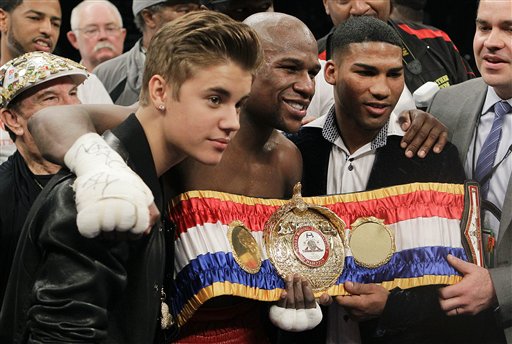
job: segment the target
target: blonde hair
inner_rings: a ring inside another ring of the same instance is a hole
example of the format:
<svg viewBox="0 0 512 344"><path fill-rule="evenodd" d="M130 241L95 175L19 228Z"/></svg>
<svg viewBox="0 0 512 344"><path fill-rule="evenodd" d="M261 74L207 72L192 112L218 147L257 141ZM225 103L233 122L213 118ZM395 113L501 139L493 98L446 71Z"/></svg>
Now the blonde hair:
<svg viewBox="0 0 512 344"><path fill-rule="evenodd" d="M212 11L200 11L189 13L166 24L160 29L152 39L147 51L142 88L140 96L140 105L145 106L149 103L148 86L149 81L153 75L161 75L173 89L173 97L178 100L180 87L185 81L193 76L196 71L209 67L230 62L253 74L260 65L262 60L261 44L256 33L247 25L236 21L223 14Z"/></svg>

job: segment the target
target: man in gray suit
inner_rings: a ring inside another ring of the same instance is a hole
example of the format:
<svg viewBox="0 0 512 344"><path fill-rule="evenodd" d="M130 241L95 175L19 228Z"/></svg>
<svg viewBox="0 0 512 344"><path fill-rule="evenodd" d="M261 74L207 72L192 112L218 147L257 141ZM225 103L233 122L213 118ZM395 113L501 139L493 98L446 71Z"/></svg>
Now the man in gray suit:
<svg viewBox="0 0 512 344"><path fill-rule="evenodd" d="M488 229L483 242L487 269L448 256L448 261L465 276L460 283L440 289L441 306L448 315L466 314L473 315L494 309L500 326L504 331L508 343L512 343L512 159L510 153L512 146L512 35L512 0L481 0L477 15L474 42L474 53L482 78L474 79L441 91L433 99L429 111L447 125L451 134L450 140L457 146L468 177L480 181L483 204L491 204L484 213L483 227ZM492 150L490 141L498 142ZM488 164L487 172L484 167L487 158Z"/></svg>

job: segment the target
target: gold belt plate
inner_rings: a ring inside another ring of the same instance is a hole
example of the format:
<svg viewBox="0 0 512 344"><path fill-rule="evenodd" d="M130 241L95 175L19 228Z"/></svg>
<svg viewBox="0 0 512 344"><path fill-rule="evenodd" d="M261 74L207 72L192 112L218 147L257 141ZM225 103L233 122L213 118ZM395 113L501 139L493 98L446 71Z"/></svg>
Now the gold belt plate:
<svg viewBox="0 0 512 344"><path fill-rule="evenodd" d="M307 279L314 292L318 292L326 290L336 282L343 270L344 265L346 241L344 232L346 225L336 214L327 208L305 203L301 195L301 186L299 182L294 188L294 195L288 203L278 209L269 219L265 225L264 232L264 240L268 257L280 276L284 279L291 274L297 273Z"/></svg>

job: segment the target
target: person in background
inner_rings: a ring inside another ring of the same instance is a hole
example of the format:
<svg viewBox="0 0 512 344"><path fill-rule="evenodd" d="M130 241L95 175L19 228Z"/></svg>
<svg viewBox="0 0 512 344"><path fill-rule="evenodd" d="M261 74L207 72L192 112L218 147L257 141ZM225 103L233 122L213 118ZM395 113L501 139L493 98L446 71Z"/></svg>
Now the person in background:
<svg viewBox="0 0 512 344"><path fill-rule="evenodd" d="M119 56L102 63L95 68L93 72L103 83L114 103L120 105L131 105L138 101L140 92L142 85L142 76L147 48L152 38L155 34L164 24L193 11L200 9L199 0L133 0L132 9L136 26L141 31L142 36L130 50Z"/></svg>
<svg viewBox="0 0 512 344"><path fill-rule="evenodd" d="M390 20L391 6L391 0L349 0L345 1L331 0L323 0L325 11L330 17L335 27L349 18L355 16L373 16L387 23L396 31L400 38L403 46L402 57L404 64L405 87L400 102L415 104L411 95L421 86L430 81L435 82L439 88L444 88L467 80L475 76L467 63L461 56L448 35L443 31L433 27L415 23ZM321 59L327 60L331 59L331 32L318 40L319 54Z"/></svg>
<svg viewBox="0 0 512 344"><path fill-rule="evenodd" d="M412 22L418 24L423 24L425 20L425 14L424 10L427 0L392 0L390 19L395 21L402 22L407 21Z"/></svg>
<svg viewBox="0 0 512 344"><path fill-rule="evenodd" d="M257 34L246 25L235 21L222 14L211 11L199 11L165 24L154 36L148 48L139 109L106 135L105 139L116 149L111 150L103 139L96 134L85 134L66 158L67 163L75 162L77 176L65 171L48 186L35 203L21 237L0 316L0 331L2 342L61 342L170 343L172 338L164 339L171 324L166 311L164 279L170 268L165 263L174 239L169 229L163 229L160 221L150 228L149 217L133 212L135 204L143 204L147 208L153 200L160 213L165 209L166 199L159 178L170 168L189 156L205 164L218 164L232 137L239 128L239 111L250 91L253 75L261 63L261 47ZM122 220L127 231L138 223L148 234L136 240L104 240L95 237L100 233L80 226L101 209L107 210L111 220ZM119 194L120 180L129 181L131 194L120 207L113 207L108 199ZM127 168L111 176L104 168L124 165L125 158L136 173ZM75 196L80 190L95 198L94 202L84 204ZM87 167L97 168L92 174L78 176ZM76 210L75 199L86 208L84 214Z"/></svg>
<svg viewBox="0 0 512 344"><path fill-rule="evenodd" d="M203 5L212 10L220 12L226 14L232 18L239 21L243 21L248 17L253 14L263 12L274 12L273 0L202 0L202 5Z"/></svg>
<svg viewBox="0 0 512 344"><path fill-rule="evenodd" d="M61 167L44 159L34 141L28 128L27 123L30 117L37 111L48 106L80 103L77 94L77 86L87 78L88 74L84 67L70 60L44 52L32 52L20 56L8 62L0 68L0 97L1 101L0 118L7 128L16 146L17 150L5 162L0 165L0 305L3 298L16 245L29 210L37 196L53 175L58 171Z"/></svg>
<svg viewBox="0 0 512 344"><path fill-rule="evenodd" d="M123 46L126 35L126 30L123 26L123 21L120 13L116 6L110 2L105 0L86 0L81 2L72 10L70 24L72 30L67 33L67 37L72 46L80 52L81 59L80 63L86 67L90 73L96 66L105 61L120 55L123 53Z"/></svg>
<svg viewBox="0 0 512 344"><path fill-rule="evenodd" d="M440 292L441 306L448 315L453 316L458 314L480 316L491 313L493 321L489 326L488 336L484 342L489 343L498 343L505 342L512 343L512 214L512 158L510 154L512 147L512 0L480 0L476 18L476 28L473 44L474 54L478 69L482 77L440 91L433 99L429 111L445 123L450 130L450 138L458 148L467 176L480 183L483 208L483 224L484 232L483 243L485 268L449 256L448 261L465 276L460 283L444 288Z"/></svg>
<svg viewBox="0 0 512 344"><path fill-rule="evenodd" d="M0 0L0 66L25 53L34 51L53 52L59 38L62 19L60 3L56 0L39 1L35 0ZM96 76L92 75L86 81L78 87L78 96L82 103L112 104L111 99L103 86ZM0 128L0 162L5 161L16 148L6 131ZM2 127L5 125L0 123Z"/></svg>
<svg viewBox="0 0 512 344"><path fill-rule="evenodd" d="M44 51L49 52L53 51L58 40L61 23L61 16L60 5L57 0L48 1L44 5L36 1L24 0L2 0L0 3L0 28L1 32L0 43L0 65L4 64L8 61L18 56L30 51ZM0 123L0 162L4 161L15 151L16 147L14 143L10 138L3 123Z"/></svg>

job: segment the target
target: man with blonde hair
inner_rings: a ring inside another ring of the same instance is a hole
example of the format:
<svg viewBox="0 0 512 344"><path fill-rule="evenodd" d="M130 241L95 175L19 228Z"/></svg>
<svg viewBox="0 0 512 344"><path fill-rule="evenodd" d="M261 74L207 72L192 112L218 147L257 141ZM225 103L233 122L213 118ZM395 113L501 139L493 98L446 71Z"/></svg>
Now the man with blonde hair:
<svg viewBox="0 0 512 344"><path fill-rule="evenodd" d="M244 24L236 22L225 15L209 11L201 11L185 16L165 25L153 38L147 52L147 63L144 70L140 108L103 137L116 151L110 150L106 142L94 132L83 135L64 158L76 175L64 171L49 184L34 205L20 239L0 316L0 342L101 342L134 344L158 342L167 332L156 329L167 330L172 325L164 297L169 290L163 279L172 269L165 262L174 259L168 249L174 239L171 230L158 221L151 229L148 214L132 213L140 202L147 208L153 201L162 213L166 200L159 177L188 156L208 165L218 164L231 139L239 128L239 108L250 92L253 75L261 62L261 47L256 33ZM101 240L92 225L77 227L91 219L88 214L103 212L112 221L121 220L126 232L139 222L141 230L153 229L139 240L117 241ZM118 199L122 180L131 182L131 197L126 197L121 207L112 207L112 199ZM126 160L135 172L127 168L112 174L105 168L124 164ZM90 202L77 196L80 190L95 199ZM74 196L81 206L77 214ZM161 342L170 343L170 337Z"/></svg>

